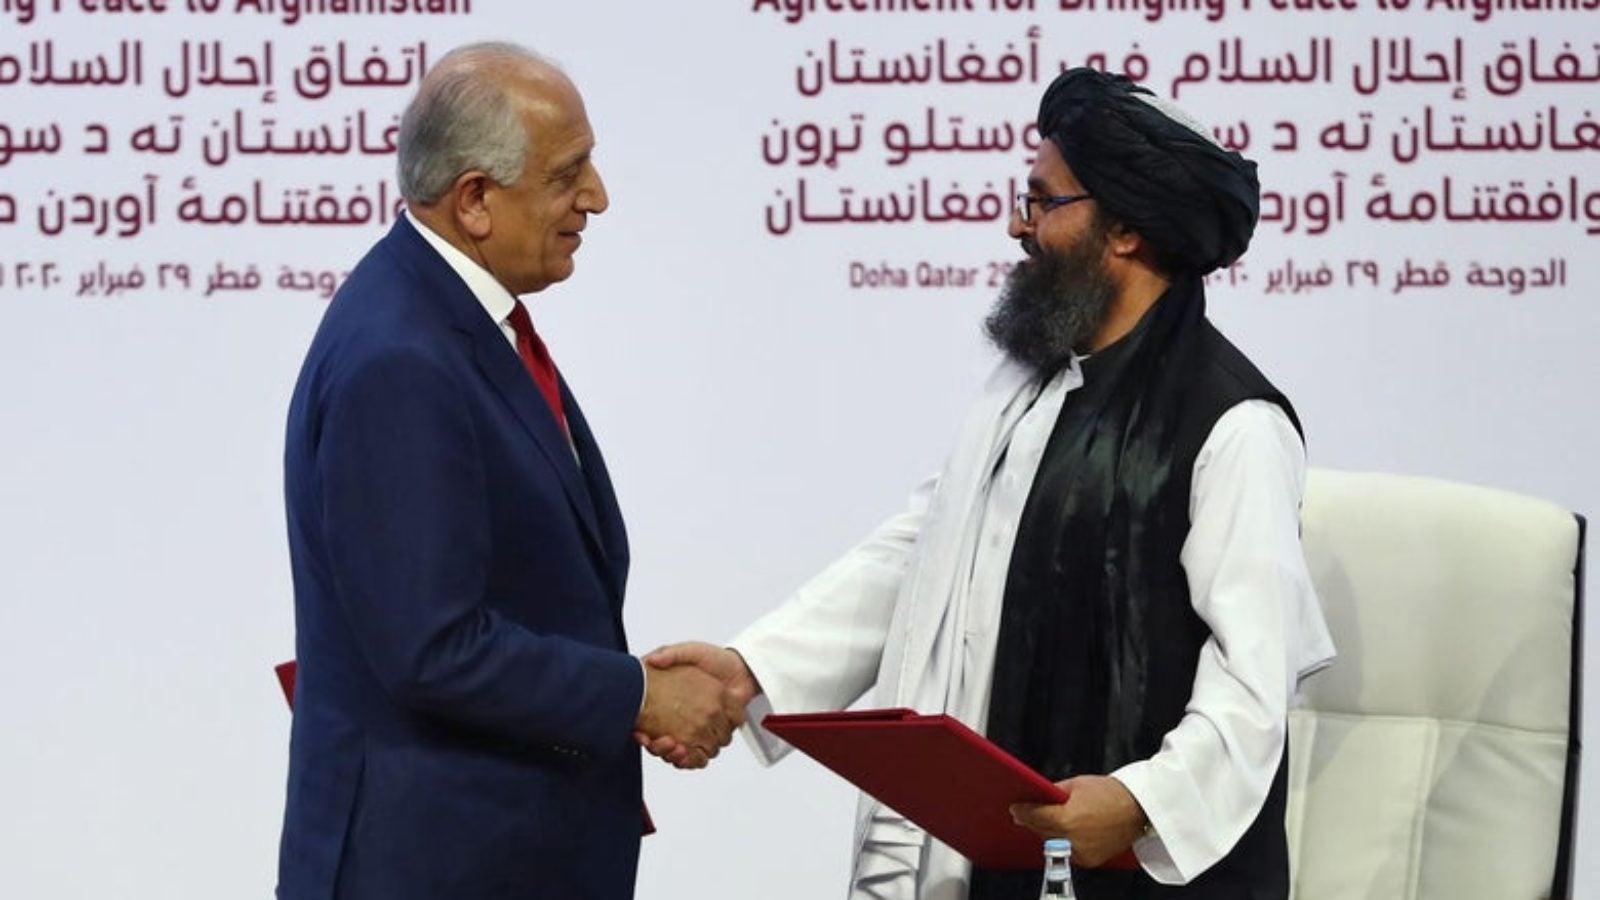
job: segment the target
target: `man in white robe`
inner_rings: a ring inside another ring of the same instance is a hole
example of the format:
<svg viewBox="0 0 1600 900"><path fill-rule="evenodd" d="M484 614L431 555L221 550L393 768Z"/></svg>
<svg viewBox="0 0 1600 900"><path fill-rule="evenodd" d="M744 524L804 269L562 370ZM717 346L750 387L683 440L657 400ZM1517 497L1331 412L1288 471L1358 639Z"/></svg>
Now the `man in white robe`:
<svg viewBox="0 0 1600 900"><path fill-rule="evenodd" d="M1198 276L1242 254L1257 215L1254 166L1216 146L1173 112L1121 80L1073 70L1053 85L1040 116L1045 140L1008 230L1028 251L987 325L1006 355L965 419L943 471L916 491L908 507L723 648L694 643L672 646L649 657L654 665L698 664L749 698L747 735L763 762L776 762L790 748L758 725L764 715L844 709L873 688L872 706L947 713L983 733L990 718L992 678L1017 536L1062 412L1084 388L1086 362L1123 352L1164 298L1199 292ZM1207 630L1183 713L1148 757L1062 781L1072 795L1065 804L1016 808L1017 820L1041 834L1071 837L1075 863L1093 866L1130 848L1155 885L1186 885L1225 858L1259 816L1284 757L1288 706L1300 679L1329 662L1334 654L1305 566L1297 529L1305 466L1302 439L1287 407L1263 394L1232 403L1206 430L1187 474L1187 530L1178 557L1192 610ZM851 897L966 900L974 877L969 861L864 794L857 815ZM1159 196L1192 201L1182 217L1151 218L1144 186L1128 187L1119 169L1136 163L1083 138L1085 127L1111 131L1103 98L1112 98L1152 154L1190 155L1225 168L1216 175L1190 176L1196 165L1166 167L1188 181L1156 186ZM688 749L661 740L646 746L669 761L681 760ZM1219 211L1196 221L1192 207Z"/></svg>

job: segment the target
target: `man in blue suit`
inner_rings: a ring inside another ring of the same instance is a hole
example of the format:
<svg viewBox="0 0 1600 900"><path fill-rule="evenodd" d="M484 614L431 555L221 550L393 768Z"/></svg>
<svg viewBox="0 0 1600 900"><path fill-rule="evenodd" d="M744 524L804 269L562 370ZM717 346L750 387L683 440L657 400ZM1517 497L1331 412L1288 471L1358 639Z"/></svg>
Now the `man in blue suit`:
<svg viewBox="0 0 1600 900"><path fill-rule="evenodd" d="M408 213L361 261L330 305L306 357L290 408L285 458L287 511L296 600L298 673L278 889L281 900L507 900L511 898L624 898L632 895L643 815L636 734L671 736L695 748L696 763L715 755L742 717L742 700L696 669L647 669L627 652L621 613L629 553L623 522L595 437L517 298L570 277L587 218L605 211L609 200L590 155L594 141L579 92L553 65L514 45L479 44L449 53L430 71L402 119L398 174Z"/></svg>

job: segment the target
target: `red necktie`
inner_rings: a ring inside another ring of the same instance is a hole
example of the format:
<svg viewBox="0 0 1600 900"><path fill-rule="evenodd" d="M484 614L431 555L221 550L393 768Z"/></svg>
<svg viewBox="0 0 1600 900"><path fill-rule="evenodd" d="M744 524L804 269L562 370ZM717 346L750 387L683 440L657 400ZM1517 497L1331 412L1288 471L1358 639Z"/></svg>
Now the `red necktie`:
<svg viewBox="0 0 1600 900"><path fill-rule="evenodd" d="M546 400L563 432L568 434L568 429L560 393L557 371L545 345L535 331L528 312L521 300L515 300L513 309L507 318L517 337L517 349L523 363Z"/></svg>

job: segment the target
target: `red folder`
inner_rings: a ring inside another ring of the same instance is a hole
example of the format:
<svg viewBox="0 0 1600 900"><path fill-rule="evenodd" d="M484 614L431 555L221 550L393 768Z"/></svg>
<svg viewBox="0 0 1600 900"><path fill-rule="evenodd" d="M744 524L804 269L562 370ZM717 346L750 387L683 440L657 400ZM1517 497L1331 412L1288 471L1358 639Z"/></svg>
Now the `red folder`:
<svg viewBox="0 0 1600 900"><path fill-rule="evenodd" d="M297 670L297 663L294 659L279 664L274 667L279 683L288 704L292 710L294 702L294 687Z"/></svg>
<svg viewBox="0 0 1600 900"><path fill-rule="evenodd" d="M1035 870L1043 868L1042 838L1012 821L1008 806L1018 802L1055 803L1067 801L1068 793L959 721L947 715L923 715L909 709L873 710L766 716L762 725L979 865L991 869ZM1105 864L1112 868L1138 868L1131 850Z"/></svg>

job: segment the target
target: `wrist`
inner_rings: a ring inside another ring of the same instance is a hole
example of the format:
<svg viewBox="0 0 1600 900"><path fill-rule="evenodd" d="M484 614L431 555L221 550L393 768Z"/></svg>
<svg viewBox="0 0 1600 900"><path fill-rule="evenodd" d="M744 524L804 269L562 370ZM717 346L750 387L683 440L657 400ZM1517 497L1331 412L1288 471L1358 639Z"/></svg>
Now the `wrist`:
<svg viewBox="0 0 1600 900"><path fill-rule="evenodd" d="M763 693L761 686L754 673L742 655L736 648L730 646L724 648L736 662L739 674L740 686L748 695L742 698L746 702Z"/></svg>
<svg viewBox="0 0 1600 900"><path fill-rule="evenodd" d="M1111 780L1120 786L1130 805L1130 822L1134 835L1134 841L1157 836L1155 828L1138 797L1121 778L1113 775Z"/></svg>

